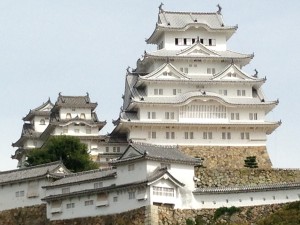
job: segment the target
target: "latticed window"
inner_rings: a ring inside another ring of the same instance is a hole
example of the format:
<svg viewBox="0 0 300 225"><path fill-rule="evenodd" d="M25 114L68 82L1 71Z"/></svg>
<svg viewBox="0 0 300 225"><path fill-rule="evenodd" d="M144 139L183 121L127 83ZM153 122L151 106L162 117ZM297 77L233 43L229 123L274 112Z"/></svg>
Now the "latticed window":
<svg viewBox="0 0 300 225"><path fill-rule="evenodd" d="M162 196L170 197L174 197L174 188L161 187L153 186L153 195Z"/></svg>
<svg viewBox="0 0 300 225"><path fill-rule="evenodd" d="M190 118L209 119L225 119L226 117L226 107L221 105L191 105L187 106L184 106L180 107L180 115L179 113L180 118Z"/></svg>

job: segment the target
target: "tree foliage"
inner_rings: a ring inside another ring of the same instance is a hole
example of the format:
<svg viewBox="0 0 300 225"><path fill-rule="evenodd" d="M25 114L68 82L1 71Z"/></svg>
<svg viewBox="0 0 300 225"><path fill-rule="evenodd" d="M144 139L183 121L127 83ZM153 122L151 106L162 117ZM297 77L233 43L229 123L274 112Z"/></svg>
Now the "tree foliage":
<svg viewBox="0 0 300 225"><path fill-rule="evenodd" d="M28 153L26 163L27 166L33 166L37 165L56 161L61 160L68 169L73 172L77 172L89 170L98 168L98 165L92 161L87 150L87 146L83 143L81 143L79 139L75 137L69 136L51 136L48 140L42 147L43 148L34 149Z"/></svg>

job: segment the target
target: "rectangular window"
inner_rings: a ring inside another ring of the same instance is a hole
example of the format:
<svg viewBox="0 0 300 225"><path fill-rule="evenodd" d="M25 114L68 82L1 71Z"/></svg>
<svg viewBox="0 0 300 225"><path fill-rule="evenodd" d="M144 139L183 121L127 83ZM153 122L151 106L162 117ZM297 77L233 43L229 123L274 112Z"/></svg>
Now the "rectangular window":
<svg viewBox="0 0 300 225"><path fill-rule="evenodd" d="M134 164L129 164L128 167L128 171L133 171L135 168Z"/></svg>
<svg viewBox="0 0 300 225"><path fill-rule="evenodd" d="M103 186L103 182L96 182L95 184L94 182L94 186L95 190L97 188L102 188Z"/></svg>
<svg viewBox="0 0 300 225"><path fill-rule="evenodd" d="M171 132L171 139L175 139L175 132Z"/></svg>
<svg viewBox="0 0 300 225"><path fill-rule="evenodd" d="M239 113L231 113L231 120L239 120Z"/></svg>
<svg viewBox="0 0 300 225"><path fill-rule="evenodd" d="M120 150L120 147L117 147L117 151L119 154Z"/></svg>
<svg viewBox="0 0 300 225"><path fill-rule="evenodd" d="M166 132L166 139L170 139L170 132Z"/></svg>
<svg viewBox="0 0 300 225"><path fill-rule="evenodd" d="M229 132L227 132L227 139L231 139L231 133Z"/></svg>
<svg viewBox="0 0 300 225"><path fill-rule="evenodd" d="M215 68L207 68L207 74L215 74Z"/></svg>
<svg viewBox="0 0 300 225"><path fill-rule="evenodd" d="M154 89L154 95L163 95L163 89Z"/></svg>
<svg viewBox="0 0 300 225"><path fill-rule="evenodd" d="M165 119L174 119L174 112L165 112Z"/></svg>
<svg viewBox="0 0 300 225"><path fill-rule="evenodd" d="M184 133L185 139L194 139L194 133L192 132L186 132Z"/></svg>
<svg viewBox="0 0 300 225"><path fill-rule="evenodd" d="M152 131L153 132L149 131L148 134L148 138L151 139L156 139L156 132Z"/></svg>
<svg viewBox="0 0 300 225"><path fill-rule="evenodd" d="M91 134L91 128L90 127L86 127L86 134Z"/></svg>
<svg viewBox="0 0 300 225"><path fill-rule="evenodd" d="M257 120L258 118L258 117L257 113L249 113L249 119L252 120Z"/></svg>
<svg viewBox="0 0 300 225"><path fill-rule="evenodd" d="M84 205L87 206L93 205L94 203L94 201L92 200L89 200L85 201Z"/></svg>
<svg viewBox="0 0 300 225"><path fill-rule="evenodd" d="M212 139L212 132L203 132L203 139Z"/></svg>
<svg viewBox="0 0 300 225"><path fill-rule="evenodd" d="M148 134L148 139L156 139L156 132L152 131L153 132L149 131Z"/></svg>
<svg viewBox="0 0 300 225"><path fill-rule="evenodd" d="M29 181L28 185L27 196L28 198L37 197L39 196L39 182L37 181Z"/></svg>
<svg viewBox="0 0 300 225"><path fill-rule="evenodd" d="M118 197L116 196L114 197L113 198L113 202L118 202Z"/></svg>
<svg viewBox="0 0 300 225"><path fill-rule="evenodd" d="M16 197L24 197L25 196L25 192L23 191L17 191L15 194Z"/></svg>
<svg viewBox="0 0 300 225"><path fill-rule="evenodd" d="M250 139L250 135L249 132L242 132L241 134L241 138L242 140L246 139L249 140Z"/></svg>
<svg viewBox="0 0 300 225"><path fill-rule="evenodd" d="M106 152L109 152L109 147L104 148L106 149Z"/></svg>
<svg viewBox="0 0 300 225"><path fill-rule="evenodd" d="M135 192L134 191L130 191L129 193L128 191L129 197L129 199L135 199Z"/></svg>
<svg viewBox="0 0 300 225"><path fill-rule="evenodd" d="M75 203L69 203L67 204L66 205L67 210L68 209L75 208Z"/></svg>
<svg viewBox="0 0 300 225"><path fill-rule="evenodd" d="M216 40L214 39L208 39L208 45L211 46L215 46L216 44Z"/></svg>
<svg viewBox="0 0 300 225"><path fill-rule="evenodd" d="M173 89L173 95L176 95L177 94L177 90L175 89Z"/></svg>
<svg viewBox="0 0 300 225"><path fill-rule="evenodd" d="M116 147L113 147L113 151L115 154L116 150Z"/></svg>
<svg viewBox="0 0 300 225"><path fill-rule="evenodd" d="M147 113L148 119L156 119L156 112L149 112Z"/></svg>
<svg viewBox="0 0 300 225"><path fill-rule="evenodd" d="M246 96L246 90L237 90L237 96Z"/></svg>
<svg viewBox="0 0 300 225"><path fill-rule="evenodd" d="M70 193L70 188L68 187L64 187L66 188L62 188L62 194L65 194Z"/></svg>
<svg viewBox="0 0 300 225"><path fill-rule="evenodd" d="M174 194L174 188L170 188L162 187L153 186L153 195L160 196L172 197L176 196Z"/></svg>
<svg viewBox="0 0 300 225"><path fill-rule="evenodd" d="M222 132L222 139L225 139L223 140L227 139L231 139L231 133L229 132Z"/></svg>

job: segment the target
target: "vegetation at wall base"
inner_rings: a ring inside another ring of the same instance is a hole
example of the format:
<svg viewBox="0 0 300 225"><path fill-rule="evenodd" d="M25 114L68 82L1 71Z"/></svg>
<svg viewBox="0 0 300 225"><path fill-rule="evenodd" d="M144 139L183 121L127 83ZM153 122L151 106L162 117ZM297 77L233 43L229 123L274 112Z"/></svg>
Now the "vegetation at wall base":
<svg viewBox="0 0 300 225"><path fill-rule="evenodd" d="M273 214L269 215L257 222L257 225L299 225L300 223L300 201L296 202L293 202L287 205Z"/></svg>
<svg viewBox="0 0 300 225"><path fill-rule="evenodd" d="M240 209L234 206L233 206L229 208L227 207L221 207L216 210L214 214L214 220L218 219L220 216L224 215L228 215L229 217L235 213L240 212Z"/></svg>
<svg viewBox="0 0 300 225"><path fill-rule="evenodd" d="M249 156L243 161L245 162L244 167L251 168L258 168L258 165L256 160L256 156Z"/></svg>
<svg viewBox="0 0 300 225"><path fill-rule="evenodd" d="M68 169L73 172L78 172L90 170L99 168L98 164L91 160L90 156L87 150L87 146L83 143L81 143L79 138L71 136L67 136L61 135L63 136L53 136L49 138L46 142L41 148L33 149L28 153L26 162L26 166L33 166L56 161L61 160Z"/></svg>

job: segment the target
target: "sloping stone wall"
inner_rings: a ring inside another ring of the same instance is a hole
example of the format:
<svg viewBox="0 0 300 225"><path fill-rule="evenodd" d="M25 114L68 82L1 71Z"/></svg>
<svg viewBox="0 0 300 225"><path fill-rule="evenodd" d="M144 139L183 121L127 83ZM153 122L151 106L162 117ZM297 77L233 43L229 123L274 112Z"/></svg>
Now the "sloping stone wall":
<svg viewBox="0 0 300 225"><path fill-rule="evenodd" d="M265 216L275 212L285 206L286 204L280 204L275 205L268 205L249 207L245 207L239 208L240 212L234 214L230 217L222 216L215 221L214 220L214 214L216 209L189 210L172 209L164 207L158 207L159 219L159 225L187 225L186 220L188 219L194 221L198 218L198 224L204 225L213 224L225 224L230 225L228 224L243 225L252 225L260 219L264 218Z"/></svg>
<svg viewBox="0 0 300 225"><path fill-rule="evenodd" d="M104 216L94 217L80 218L65 220L49 221L46 217L46 204L41 204L43 205L38 205L29 207L19 208L14 209L5 211L0 211L0 225L128 225L126 224L135 225L145 225L145 206L138 209L118 214Z"/></svg>
<svg viewBox="0 0 300 225"><path fill-rule="evenodd" d="M186 225L186 220L188 219L195 220L197 217L203 225L208 224L213 221L214 213L217 209L186 210L173 209L168 207L154 206L142 207L138 209L118 214L105 216L72 219L68 220L50 221L46 218L46 204L34 206L14 209L0 212L0 225L130 225ZM247 225L254 224L259 219L276 211L287 204L278 204L276 205L269 205L250 207L242 207L240 211L229 218L222 217L218 220L221 222L226 222L223 224L232 224Z"/></svg>
<svg viewBox="0 0 300 225"><path fill-rule="evenodd" d="M0 225L50 225L50 224L46 217L46 204L41 204L43 205L38 205L29 207L19 208L4 211L0 211Z"/></svg>
<svg viewBox="0 0 300 225"><path fill-rule="evenodd" d="M191 156L195 157L199 157L204 159L203 166L209 169L227 168L234 169L239 169L244 168L244 164L245 164L244 160L249 156L256 156L257 163L259 168L270 169L272 166L267 150L265 146L245 146L241 147L233 146L179 146L180 150L185 153Z"/></svg>
<svg viewBox="0 0 300 225"><path fill-rule="evenodd" d="M246 168L242 169L210 169L198 167L199 168L195 168L195 175L199 180L195 182L197 187L227 187L248 185L269 184L275 183L296 182L300 182L300 170L294 169L295 170L287 169L250 169Z"/></svg>

